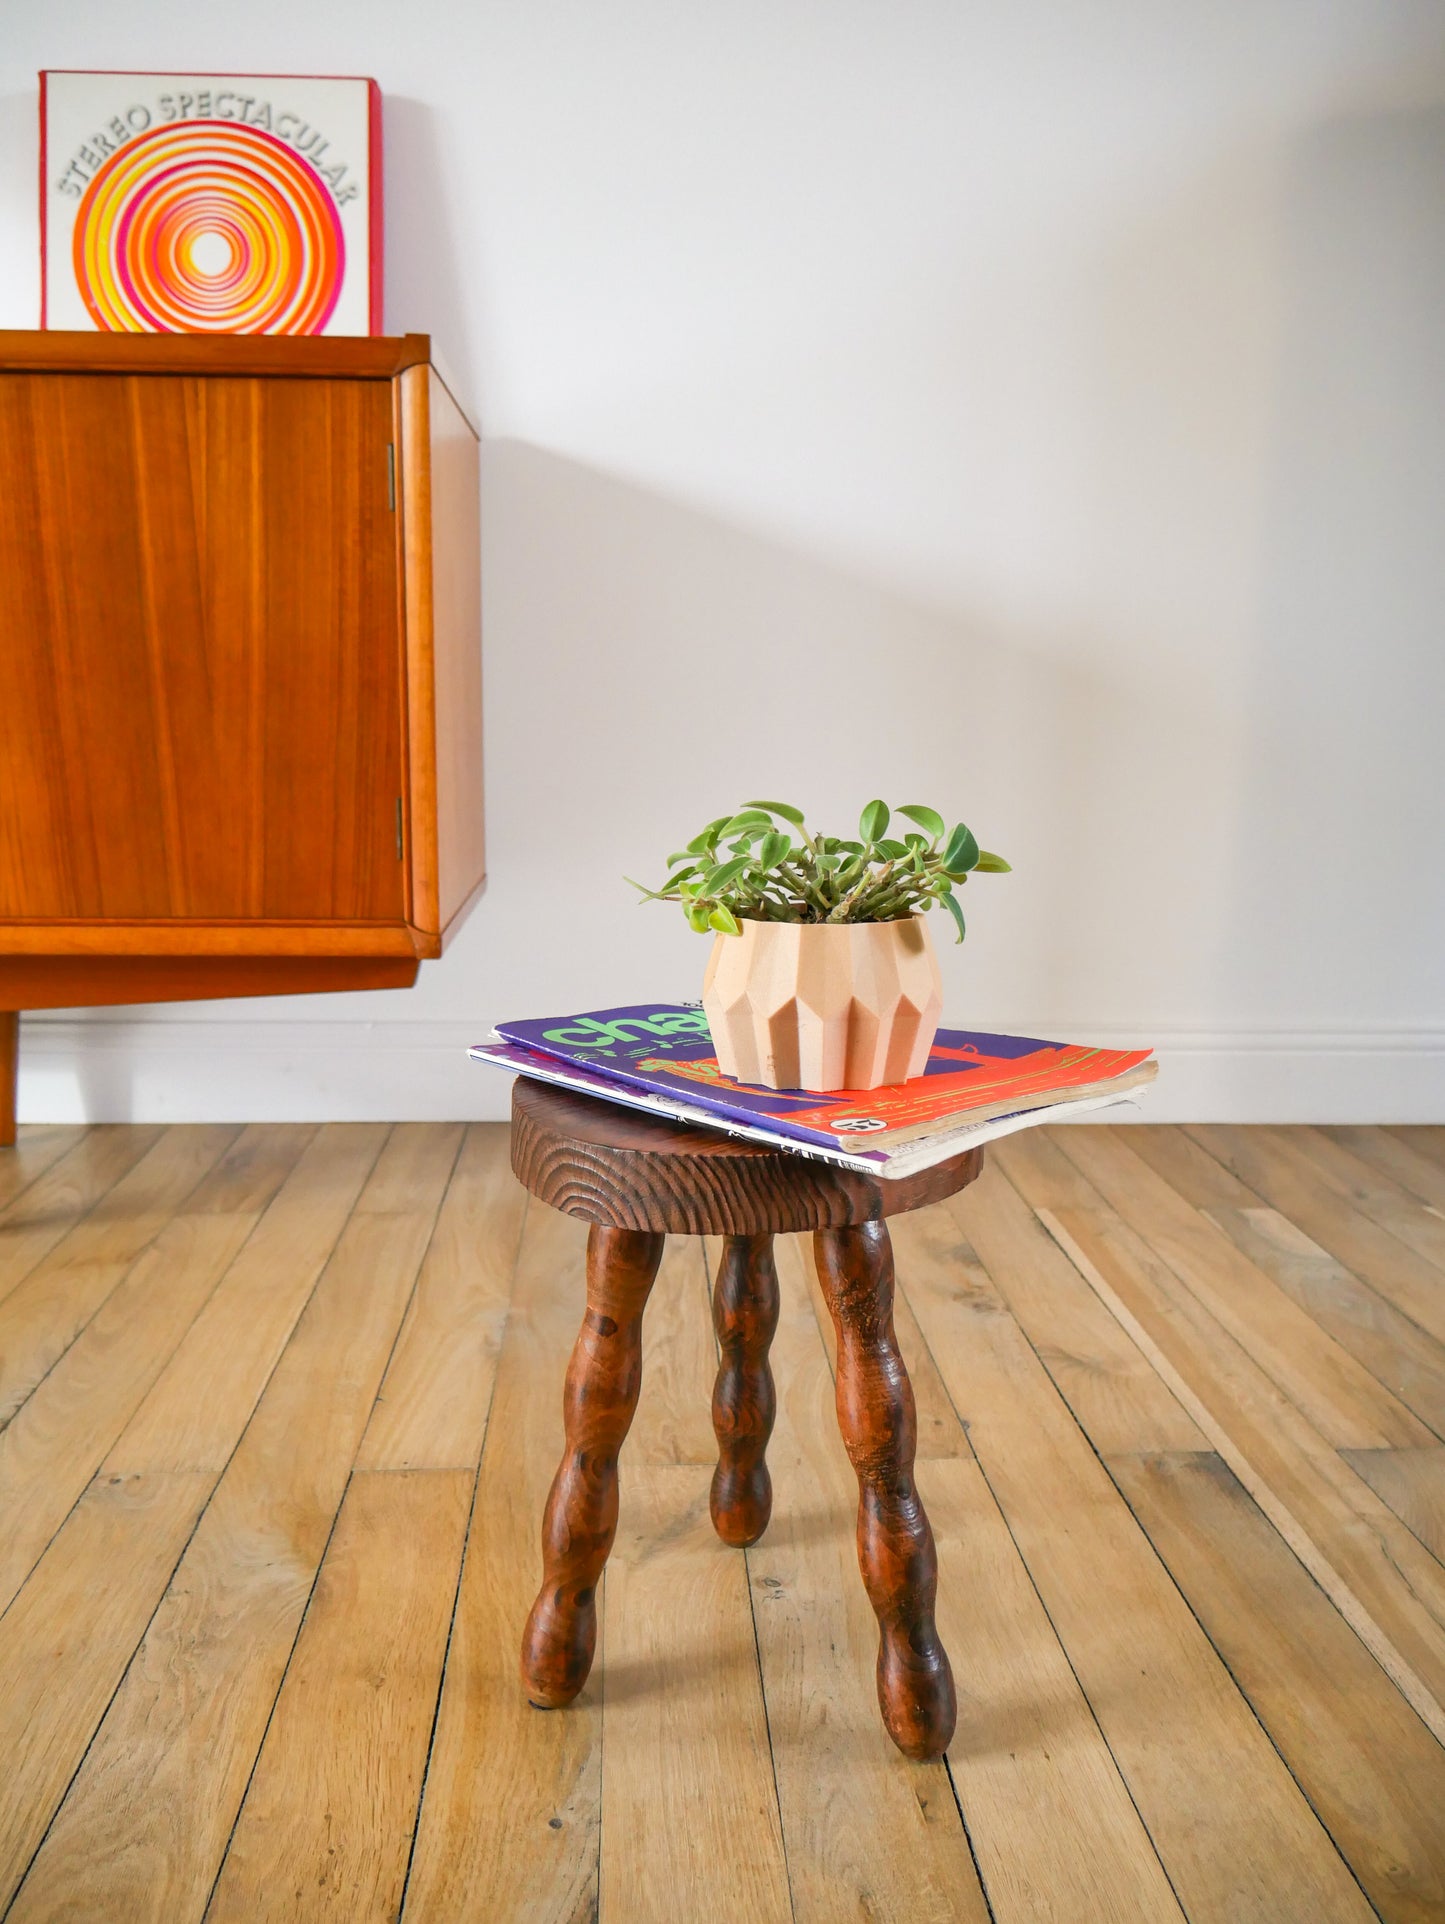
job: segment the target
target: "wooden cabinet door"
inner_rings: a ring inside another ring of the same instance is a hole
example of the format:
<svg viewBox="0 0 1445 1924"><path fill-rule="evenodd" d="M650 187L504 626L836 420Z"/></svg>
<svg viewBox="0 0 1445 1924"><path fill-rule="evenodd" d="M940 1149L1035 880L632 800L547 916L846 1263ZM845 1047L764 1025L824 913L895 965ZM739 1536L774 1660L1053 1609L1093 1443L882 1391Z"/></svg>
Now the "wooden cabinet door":
<svg viewBox="0 0 1445 1924"><path fill-rule="evenodd" d="M396 531L389 476L393 392L387 380L60 373L0 374L0 918L400 921L406 905L398 838L402 727Z"/></svg>

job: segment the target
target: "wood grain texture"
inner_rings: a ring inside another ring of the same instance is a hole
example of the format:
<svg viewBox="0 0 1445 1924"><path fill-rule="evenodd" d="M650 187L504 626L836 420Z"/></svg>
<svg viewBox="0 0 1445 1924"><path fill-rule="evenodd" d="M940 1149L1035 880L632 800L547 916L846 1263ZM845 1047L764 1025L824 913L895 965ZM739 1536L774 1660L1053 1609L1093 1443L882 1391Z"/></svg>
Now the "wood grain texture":
<svg viewBox="0 0 1445 1924"><path fill-rule="evenodd" d="M1256 1133L1212 1127L1192 1127L1185 1133L1260 1198L1276 1209L1356 1275L1437 1339L1445 1343L1445 1293L1438 1268L1361 1212L1323 1180L1317 1168L1286 1138L1261 1130ZM1428 1129L1415 1133L1424 1144L1432 1139Z"/></svg>
<svg viewBox="0 0 1445 1924"><path fill-rule="evenodd" d="M18 1013L12 1008L0 1007L0 1148L13 1147L16 1141L18 1115L17 1094L20 1038Z"/></svg>
<svg viewBox="0 0 1445 1924"><path fill-rule="evenodd" d="M795 1918L799 1924L835 1924L839 1918L865 1917L873 1924L985 1924L988 1911L944 1763L906 1761L881 1729L871 1672L877 1651L878 1625L858 1578L851 1536L857 1510L857 1483L837 1432L834 1382L812 1307L800 1241L783 1237L776 1246L781 1308L772 1350L780 1401L769 1457L776 1493L775 1514L766 1537L746 1553ZM721 1245L709 1240L710 1259L717 1264Z"/></svg>
<svg viewBox="0 0 1445 1924"><path fill-rule="evenodd" d="M307 1924L316 1919L341 1924L388 1924L398 1916L453 1602L473 1479L466 1470L354 1475L348 1487L206 1916L207 1924Z"/></svg>
<svg viewBox="0 0 1445 1924"><path fill-rule="evenodd" d="M479 1461L528 1197L510 1173L505 1125L471 1124L449 1184L417 1286L357 1456L358 1470L475 1469Z"/></svg>
<svg viewBox="0 0 1445 1924"><path fill-rule="evenodd" d="M1179 1924L1183 1915L1143 1823L980 1469L974 1460L952 1459L919 1466L942 1568L939 1620L955 1659L960 1715L948 1762L996 1924L1032 1924L1043 1915L1061 1920L1110 1919Z"/></svg>
<svg viewBox="0 0 1445 1924"><path fill-rule="evenodd" d="M1131 1136L1131 1146L1177 1194L1203 1212L1227 1237L1438 1436L1445 1437L1445 1345L1359 1277L1282 1212L1271 1206L1181 1129L1146 1128Z"/></svg>
<svg viewBox="0 0 1445 1924"><path fill-rule="evenodd" d="M240 1132L235 1125L171 1126L142 1158L8 1295L5 1305L6 1343L0 1354L0 1420L8 1420L72 1343L142 1253L166 1227Z"/></svg>
<svg viewBox="0 0 1445 1924"><path fill-rule="evenodd" d="M1333 1126L1320 1129L1319 1134L1390 1177L1419 1201L1437 1212L1445 1212L1445 1170L1410 1140L1383 1128L1358 1126Z"/></svg>
<svg viewBox="0 0 1445 1924"><path fill-rule="evenodd" d="M260 1123L243 1126L231 1146L185 1200L186 1216L263 1212L298 1165L318 1133L318 1125L307 1123L287 1124Z"/></svg>
<svg viewBox="0 0 1445 1924"><path fill-rule="evenodd" d="M111 1450L104 1467L107 1473L205 1470L217 1475L225 1468L341 1234L389 1134L385 1124L329 1124L303 1149L259 1224ZM279 1145L283 1153L291 1137L283 1130Z"/></svg>
<svg viewBox="0 0 1445 1924"><path fill-rule="evenodd" d="M109 1190L150 1151L162 1134L160 1127L101 1125L88 1130L71 1149L0 1212L0 1300L4 1299L57 1245L63 1243Z"/></svg>
<svg viewBox="0 0 1445 1924"><path fill-rule="evenodd" d="M518 1077L512 1093L512 1154L514 1171L532 1193L559 1210L591 1222L637 1230L716 1235L752 1235L834 1227L877 1220L948 1196L978 1176L983 1154L977 1149L906 1180L887 1181L642 1114Z"/></svg>
<svg viewBox="0 0 1445 1924"><path fill-rule="evenodd" d="M767 1536L741 1555L716 1541L706 1494L717 1456L708 1403L717 1366L706 1279L722 1243L670 1238L650 1297L615 1545L598 1591L600 1662L566 1713L536 1712L517 1683L516 1641L537 1583L537 1519L564 1439L557 1395L584 1293L585 1223L524 1201L498 1128L435 1125L245 1128L181 1201L0 1439L5 1519L24 1537L44 1510L60 1517L111 1429L135 1411L0 1619L0 1911L28 1866L20 1916L200 1919L224 1861L219 1904L242 1915L393 1914L433 1709L437 1718L404 1903L411 1917L620 1923L668 1912L918 1924L961 1918L1001 1924L1090 1919L1326 1920L1363 1914L1411 1924L1445 1910L1442 1749L1373 1652L1374 1618L1345 1614L1373 1584L1399 1611L1439 1597L1445 1445L1338 1452L1062 1151L1012 1164L1036 1211L996 1164L962 1196L889 1222L900 1260L894 1325L917 1390L934 1364L937 1459L915 1464L941 1567L936 1620L955 1670L960 1722L946 1762L909 1763L881 1728L870 1674L879 1632L849 1542L858 1489L834 1419L836 1336L798 1233L777 1237L776 1419L767 1457L777 1496ZM1175 1194L1256 1242L1236 1244L1321 1326L1350 1272L1288 1217L1179 1132L1134 1129L1116 1136L1161 1175L1151 1144L1181 1150ZM0 1213L31 1270L77 1231L124 1166L116 1139L153 1149L164 1131L28 1131L0 1174ZM232 1217L260 1220L168 1361L164 1361ZM51 1280L106 1258L115 1216L69 1244ZM1386 1385L1419 1400L1441 1345L1418 1330L1410 1377ZM406 1273L428 1235L411 1206L447 1193L409 1304ZM1430 1160L1438 1150L1407 1131L1389 1140ZM461 1513L485 1437L464 1550Z"/></svg>
<svg viewBox="0 0 1445 1924"><path fill-rule="evenodd" d="M250 1232L255 1217L244 1214L176 1218L170 1222L0 1434L0 1512L6 1523L0 1538L0 1611L9 1603L100 1466L106 1454Z"/></svg>
<svg viewBox="0 0 1445 1924"><path fill-rule="evenodd" d="M85 1131L85 1125L31 1124L18 1131L13 1154L0 1159L0 1212L5 1211L35 1181L79 1143Z"/></svg>
<svg viewBox="0 0 1445 1924"><path fill-rule="evenodd" d="M42 1838L158 1602L213 1487L214 1478L199 1474L101 1477L86 1491L5 1616L0 1648L0 1815L0 1909L7 1906Z"/></svg>
<svg viewBox="0 0 1445 1924"><path fill-rule="evenodd" d="M744 1547L759 1540L771 1516L772 1486L766 1463L766 1449L776 1415L776 1393L768 1356L780 1311L771 1236L740 1237L726 1237L711 1300L720 1361L711 1406L719 1457L710 1488L710 1513L718 1536L732 1547Z"/></svg>
<svg viewBox="0 0 1445 1924"><path fill-rule="evenodd" d="M99 1914L162 1921L199 1917L207 1901L271 1713L377 1388L421 1260L445 1180L443 1167L407 1213L358 1213L351 1220L213 1496L19 1894L13 1916L56 1919Z"/></svg>
<svg viewBox="0 0 1445 1924"><path fill-rule="evenodd" d="M407 1924L454 1918L543 1919L580 1924L596 1917L601 1791L600 1674L562 1715L531 1708L517 1680L517 1637L538 1581L537 1521L563 1438L560 1401L552 1391L575 1332L586 1233L581 1225L548 1209L528 1210L484 1446L404 1913Z"/></svg>
<svg viewBox="0 0 1445 1924"><path fill-rule="evenodd" d="M1401 1447L1432 1441L1431 1434L1392 1393L1249 1260L1210 1221L1190 1206L1119 1137L1088 1126L1065 1130L1005 1162L1034 1206L1063 1211L1101 1198L1153 1248L1209 1314L1240 1344L1324 1438L1337 1447Z"/></svg>
<svg viewBox="0 0 1445 1924"><path fill-rule="evenodd" d="M0 956L0 992L31 1010L197 1000L221 997L261 996L409 987L416 981L419 965L414 956L179 956L46 954L37 956ZM311 932L310 939L326 943L330 935Z"/></svg>
<svg viewBox="0 0 1445 1924"><path fill-rule="evenodd" d="M983 1261L1001 1305L1023 1330L1044 1368L1099 1450L1198 1449L1208 1446L1203 1434L1077 1269L1071 1264L1005 1175L1019 1164L993 1158L983 1180L949 1213L959 1227L957 1250L960 1264ZM969 1304L974 1315L990 1314L986 1299Z"/></svg>
<svg viewBox="0 0 1445 1924"><path fill-rule="evenodd" d="M618 1456L635 1411L641 1384L641 1318L663 1253L661 1236L595 1225L588 1236L585 1316L569 1363L564 1390L564 1448L543 1515L543 1581L522 1635L522 1677L531 1702L548 1709L567 1704L579 1693L591 1669L597 1638L597 1585L615 1534L618 1512Z"/></svg>
<svg viewBox="0 0 1445 1924"><path fill-rule="evenodd" d="M599 1909L603 1915L651 1924L708 1916L767 1924L791 1924L791 1909L745 1564L719 1544L709 1524L706 1466L646 1466L629 1473L626 1513L608 1567L605 1604L608 1677L603 1692L604 1769Z"/></svg>
<svg viewBox="0 0 1445 1924"><path fill-rule="evenodd" d="M427 337L287 339L2 332L0 336L0 575L7 581L7 696L0 708L0 759L7 771L7 806L0 810L0 1014L21 1009L407 987L482 884L477 436L428 362ZM432 395L430 428L397 459L399 387ZM419 887L432 903L423 928L407 920ZM407 594L403 548L413 555L417 595ZM105 449L105 485L97 485L96 449Z"/></svg>
<svg viewBox="0 0 1445 1924"><path fill-rule="evenodd" d="M1278 1924L1279 1918L1367 1920L1370 1912L1353 1879L1154 1553L1027 1341L1006 1313L989 1275L958 1231L966 1207L902 1218L894 1229L905 1290L969 1428L974 1452L1187 1917L1203 1924Z"/></svg>
<svg viewBox="0 0 1445 1924"><path fill-rule="evenodd" d="M899 1348L906 1363L914 1397L917 1440L916 1460L971 1456L966 1432L954 1408L945 1385L904 1295L894 1292L894 1325ZM820 1285L810 1237L793 1237L809 1288L820 1333L835 1377L837 1365L837 1340L834 1324Z"/></svg>
<svg viewBox="0 0 1445 1924"><path fill-rule="evenodd" d="M1355 1210L1388 1231L1445 1273L1445 1217L1432 1207L1420 1208L1420 1198L1374 1160L1359 1157L1321 1131L1302 1127L1285 1133L1273 1131L1271 1139L1295 1150L1312 1164L1332 1193L1349 1202Z"/></svg>
<svg viewBox="0 0 1445 1924"><path fill-rule="evenodd" d="M1210 1208L1205 1213L1256 1266L1263 1270L1438 1437L1445 1440L1445 1346L1353 1274L1278 1211L1262 1204L1238 1209Z"/></svg>
<svg viewBox="0 0 1445 1924"><path fill-rule="evenodd" d="M230 374L309 378L389 379L406 368L427 362L431 351L430 337L418 333L404 336L295 336L97 333L65 330L0 330L0 370L109 371L154 374Z"/></svg>
<svg viewBox="0 0 1445 1924"><path fill-rule="evenodd" d="M705 1249L700 1238L668 1237L644 1318L642 1341L643 1388L626 1448L629 1467L689 1464L710 1469L716 1464L717 1444L710 1414L718 1360L711 1319Z"/></svg>
<svg viewBox="0 0 1445 1924"><path fill-rule="evenodd" d="M1099 1211L1044 1212L1054 1235L1176 1386L1207 1436L1424 1721L1445 1742L1445 1573L1341 1456L1328 1445L1232 1338L1204 1315L1163 1262L1127 1226Z"/></svg>
<svg viewBox="0 0 1445 1924"><path fill-rule="evenodd" d="M477 435L433 369L416 366L397 381L403 517L405 623L407 636L408 821L412 828L411 920L440 940L485 877L481 657L481 598L476 556L480 537L480 461Z"/></svg>
<svg viewBox="0 0 1445 1924"><path fill-rule="evenodd" d="M1419 1449L1384 1451L1345 1451L1346 1460L1440 1563L1445 1566L1445 1447L1437 1446Z"/></svg>
<svg viewBox="0 0 1445 1924"><path fill-rule="evenodd" d="M1108 1469L1386 1924L1426 1924L1445 1913L1445 1751L1430 1735L1220 1459L1211 1453L1110 1457Z"/></svg>
<svg viewBox="0 0 1445 1924"><path fill-rule="evenodd" d="M840 1431L859 1484L857 1542L860 1570L881 1631L875 1675L880 1707L889 1734L905 1755L918 1760L941 1757L953 1734L957 1709L952 1673L934 1622L937 1563L930 1525L913 1478L916 1426L912 1390L893 1331L893 1259L888 1231L880 1221L845 1230L818 1230L814 1243L820 1282L833 1318L837 1342L836 1405Z"/></svg>
<svg viewBox="0 0 1445 1924"><path fill-rule="evenodd" d="M234 919L403 921L402 869L395 850L394 800L401 791L395 536L386 480L392 397L385 381L0 372L0 566L13 598L6 663L21 699L0 706L0 756L15 778L0 838L0 919ZM112 485L92 485L95 447L107 447Z"/></svg>
<svg viewBox="0 0 1445 1924"><path fill-rule="evenodd" d="M257 916L244 919L59 919L11 922L3 926L8 962L40 964L68 957L79 967L79 959L152 960L238 960L254 966L269 961L336 958L364 962L415 957L417 934L393 922L312 918L278 920Z"/></svg>

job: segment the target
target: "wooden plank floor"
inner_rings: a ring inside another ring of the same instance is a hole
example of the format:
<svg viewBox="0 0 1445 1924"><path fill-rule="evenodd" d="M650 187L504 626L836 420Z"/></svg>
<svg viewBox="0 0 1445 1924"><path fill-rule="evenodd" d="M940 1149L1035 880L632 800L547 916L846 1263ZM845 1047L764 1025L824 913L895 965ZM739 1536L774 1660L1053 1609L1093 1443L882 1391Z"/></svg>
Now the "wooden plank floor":
<svg viewBox="0 0 1445 1924"><path fill-rule="evenodd" d="M0 1169L0 1912L11 1920L375 1920L633 1924L771 1920L1091 1924L1092 1919L1276 1924L1445 1919L1445 1139L1424 1130L1084 1127L1010 1137L964 1196L895 1222L900 1337L919 1401L919 1481L940 1546L940 1625L959 1681L959 1730L946 1763L910 1766L886 1742L873 1699L874 1626L852 1557L855 1487L832 1420L832 1335L804 1239L780 1238L774 1523L752 1552L727 1551L709 1528L712 1248L675 1238L647 1315L642 1404L622 1462L622 1521L603 1593L597 1670L573 1709L532 1711L516 1678L516 1643L538 1577L540 1510L561 1443L560 1382L580 1314L584 1226L529 1203L510 1174L500 1125L28 1129Z"/></svg>

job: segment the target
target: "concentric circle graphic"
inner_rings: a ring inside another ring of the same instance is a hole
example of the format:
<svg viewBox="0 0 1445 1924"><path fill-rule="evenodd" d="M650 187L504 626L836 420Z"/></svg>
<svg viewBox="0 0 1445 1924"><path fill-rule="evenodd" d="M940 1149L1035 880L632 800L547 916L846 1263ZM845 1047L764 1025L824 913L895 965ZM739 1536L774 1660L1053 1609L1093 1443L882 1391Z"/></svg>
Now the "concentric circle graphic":
<svg viewBox="0 0 1445 1924"><path fill-rule="evenodd" d="M338 210L320 178L302 158L274 135L236 123L208 120L161 126L128 142L108 158L90 181L77 213L72 246L78 288L98 329L132 331L308 334L322 331L335 306L345 275L345 246Z"/></svg>

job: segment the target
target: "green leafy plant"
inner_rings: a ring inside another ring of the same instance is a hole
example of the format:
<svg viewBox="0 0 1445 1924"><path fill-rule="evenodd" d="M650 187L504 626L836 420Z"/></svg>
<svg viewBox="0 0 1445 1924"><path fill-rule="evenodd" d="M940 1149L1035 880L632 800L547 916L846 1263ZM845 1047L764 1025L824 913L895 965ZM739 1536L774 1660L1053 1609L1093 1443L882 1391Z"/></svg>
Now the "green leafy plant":
<svg viewBox="0 0 1445 1924"><path fill-rule="evenodd" d="M679 901L693 930L738 934L745 919L811 924L893 921L940 903L954 919L961 942L966 928L955 890L972 874L1008 872L1010 864L982 848L963 823L949 831L937 810L913 803L896 810L917 827L890 838L890 810L882 800L873 800L862 810L857 840L810 833L801 810L780 802L754 801L707 824L682 850L668 857L668 879L656 890L632 881L646 900Z"/></svg>

